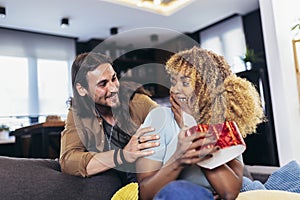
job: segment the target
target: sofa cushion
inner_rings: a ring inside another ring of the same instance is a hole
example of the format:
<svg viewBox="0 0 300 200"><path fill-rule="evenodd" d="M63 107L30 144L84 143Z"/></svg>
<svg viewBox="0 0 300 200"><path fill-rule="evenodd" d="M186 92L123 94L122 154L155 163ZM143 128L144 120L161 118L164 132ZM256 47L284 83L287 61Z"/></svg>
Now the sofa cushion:
<svg viewBox="0 0 300 200"><path fill-rule="evenodd" d="M278 190L292 192L296 193L300 193L300 167L298 163L294 160L292 161L291 161L287 164L279 168L272 173L264 184L260 181L256 180L252 181L252 180L246 177L243 177L243 182L241 190L241 192L245 192L251 190Z"/></svg>
<svg viewBox="0 0 300 200"><path fill-rule="evenodd" d="M291 192L274 190L251 190L253 191L249 191L238 194L240 195L235 199L238 200L300 200L300 194Z"/></svg>
<svg viewBox="0 0 300 200"><path fill-rule="evenodd" d="M133 182L129 184L128 184L117 191L114 195L111 200L138 200L139 198L139 187L137 182Z"/></svg>
<svg viewBox="0 0 300 200"><path fill-rule="evenodd" d="M0 156L0 195L1 199L10 200L27 200L42 199L40 200L49 199L61 200L70 199L74 200L85 199L93 199L102 200L110 199L117 190L122 187L122 182L115 170L110 170L100 175L85 178L68 175L61 172L58 161L53 159L41 159L19 158L15 158Z"/></svg>
<svg viewBox="0 0 300 200"><path fill-rule="evenodd" d="M272 173L264 185L267 189L272 190L281 190L293 192L300 193L300 167L298 163L294 160L281 167L276 171Z"/></svg>

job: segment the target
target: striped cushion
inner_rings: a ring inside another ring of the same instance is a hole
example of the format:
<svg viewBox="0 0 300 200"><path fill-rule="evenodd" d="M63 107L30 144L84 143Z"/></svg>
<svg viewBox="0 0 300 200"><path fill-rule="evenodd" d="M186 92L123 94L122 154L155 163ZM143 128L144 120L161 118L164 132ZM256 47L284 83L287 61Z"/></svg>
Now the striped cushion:
<svg viewBox="0 0 300 200"><path fill-rule="evenodd" d="M111 199L112 200L138 200L138 183L130 183L118 190Z"/></svg>
<svg viewBox="0 0 300 200"><path fill-rule="evenodd" d="M270 176L264 185L268 190L280 190L292 192L300 193L300 167L298 163L294 160L292 161L291 161L287 164L281 167L270 175Z"/></svg>

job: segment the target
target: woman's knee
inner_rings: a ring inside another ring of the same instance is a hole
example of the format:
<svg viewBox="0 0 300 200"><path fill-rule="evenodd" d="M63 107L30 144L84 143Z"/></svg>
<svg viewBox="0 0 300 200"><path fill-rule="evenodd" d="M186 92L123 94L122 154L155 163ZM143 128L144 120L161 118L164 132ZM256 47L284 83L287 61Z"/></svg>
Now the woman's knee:
<svg viewBox="0 0 300 200"><path fill-rule="evenodd" d="M173 199L187 199L191 200L195 199L199 199L200 196L202 200L207 200L214 199L212 193L207 189L199 185L183 180L179 180L171 182L161 189L154 198L154 200Z"/></svg>

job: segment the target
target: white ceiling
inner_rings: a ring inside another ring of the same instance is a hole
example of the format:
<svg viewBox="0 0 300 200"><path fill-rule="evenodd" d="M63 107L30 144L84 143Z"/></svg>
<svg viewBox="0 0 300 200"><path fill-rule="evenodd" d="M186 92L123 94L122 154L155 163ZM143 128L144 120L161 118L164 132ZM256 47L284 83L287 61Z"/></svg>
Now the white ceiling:
<svg viewBox="0 0 300 200"><path fill-rule="evenodd" d="M166 29L184 33L191 33L207 26L234 14L246 14L259 8L258 0L195 0L182 9L169 16L165 16L113 3L110 3L104 0L0 0L0 6L6 7L7 16L4 18L0 18L0 27L16 29L62 36L78 38L79 41L87 41L92 38L99 39L105 39L110 37L110 27L119 27L119 33L123 33L137 29L152 27L143 33L150 41L150 35L155 33L155 30L161 30ZM60 22L63 17L68 17L70 20L70 27L63 29L60 26ZM159 36L159 41L164 40L164 36ZM162 32L157 34L163 34L163 30Z"/></svg>

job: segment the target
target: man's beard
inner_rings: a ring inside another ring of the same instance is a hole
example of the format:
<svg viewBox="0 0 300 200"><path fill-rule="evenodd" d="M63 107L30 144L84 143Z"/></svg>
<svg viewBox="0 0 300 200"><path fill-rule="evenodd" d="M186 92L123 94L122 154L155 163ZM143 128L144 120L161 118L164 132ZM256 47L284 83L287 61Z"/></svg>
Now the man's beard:
<svg viewBox="0 0 300 200"><path fill-rule="evenodd" d="M100 114L104 115L108 114L112 114L113 110L118 110L120 108L120 104L121 106L119 99L117 102L113 103L113 106L105 104L95 103L95 107L98 111Z"/></svg>

